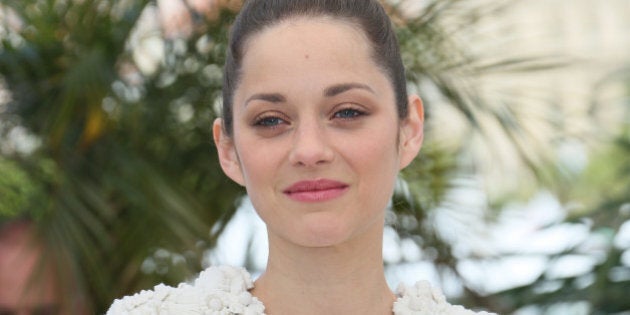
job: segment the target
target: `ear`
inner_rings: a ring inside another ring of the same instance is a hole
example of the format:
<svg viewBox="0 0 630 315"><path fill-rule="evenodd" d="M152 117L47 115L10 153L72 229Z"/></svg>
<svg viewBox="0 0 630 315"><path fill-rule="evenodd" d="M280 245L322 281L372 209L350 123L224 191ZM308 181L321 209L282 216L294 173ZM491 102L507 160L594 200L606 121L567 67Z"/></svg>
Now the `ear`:
<svg viewBox="0 0 630 315"><path fill-rule="evenodd" d="M400 139L399 145L400 163L399 168L402 169L409 165L417 155L423 143L424 110L422 101L418 95L410 95L408 103L408 116L401 122Z"/></svg>
<svg viewBox="0 0 630 315"><path fill-rule="evenodd" d="M216 118L213 124L213 137L217 150L220 164L222 169L227 176L237 183L243 186L244 184L244 179L237 152L235 148L233 139L225 133L222 120L221 118Z"/></svg>

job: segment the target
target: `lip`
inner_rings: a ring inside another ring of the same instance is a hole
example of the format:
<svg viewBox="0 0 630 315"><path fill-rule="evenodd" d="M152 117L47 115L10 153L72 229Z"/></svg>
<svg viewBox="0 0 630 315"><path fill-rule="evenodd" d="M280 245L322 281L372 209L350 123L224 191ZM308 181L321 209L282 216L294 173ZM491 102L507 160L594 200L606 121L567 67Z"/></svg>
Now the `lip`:
<svg viewBox="0 0 630 315"><path fill-rule="evenodd" d="M347 191L348 185L339 181L327 179L320 179L316 180L308 180L296 182L282 192L291 199L302 202L321 202L330 200L339 197Z"/></svg>

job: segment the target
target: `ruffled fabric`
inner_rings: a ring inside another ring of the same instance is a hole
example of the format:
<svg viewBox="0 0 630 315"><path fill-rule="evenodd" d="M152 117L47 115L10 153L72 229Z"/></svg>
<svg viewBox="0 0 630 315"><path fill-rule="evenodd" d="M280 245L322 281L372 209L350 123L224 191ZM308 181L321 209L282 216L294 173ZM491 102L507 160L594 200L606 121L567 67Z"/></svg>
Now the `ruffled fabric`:
<svg viewBox="0 0 630 315"><path fill-rule="evenodd" d="M261 301L250 294L249 289L253 288L253 282L249 274L244 269L226 266L208 268L200 274L193 284L181 284L176 288L168 286L162 284L155 286L153 290L144 290L134 295L115 300L106 315L205 315L229 315L233 314L254 315L264 314L264 306Z"/></svg>
<svg viewBox="0 0 630 315"><path fill-rule="evenodd" d="M419 281L412 287L407 287L401 284L398 288L397 293L399 297L395 302L393 308L394 315L483 315L497 315L483 311L481 312L476 312L466 309L462 306L449 304L441 291L433 287L426 281Z"/></svg>
<svg viewBox="0 0 630 315"><path fill-rule="evenodd" d="M209 267L191 284L181 284L177 287L171 287L162 284L155 286L153 290L144 290L134 295L115 300L106 315L238 315L264 315L264 305L248 291L254 286L250 276L246 269L227 266ZM444 295L438 290L431 287L427 281L421 281L412 287L398 286L398 298L393 307L394 315L490 315L494 313L482 312L476 313L459 306L455 306L448 303Z"/></svg>

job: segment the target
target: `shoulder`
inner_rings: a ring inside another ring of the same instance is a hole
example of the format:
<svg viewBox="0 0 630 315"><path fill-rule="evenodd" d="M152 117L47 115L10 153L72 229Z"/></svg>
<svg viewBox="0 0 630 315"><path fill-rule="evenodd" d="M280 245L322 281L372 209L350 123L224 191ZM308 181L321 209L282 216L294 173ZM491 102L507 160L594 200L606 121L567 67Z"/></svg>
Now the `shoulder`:
<svg viewBox="0 0 630 315"><path fill-rule="evenodd" d="M262 314L265 308L260 301L248 292L254 286L249 273L242 268L227 266L209 267L200 273L192 283L181 283L176 287L172 287L161 284L156 286L151 290L145 290L130 296L115 300L106 315L182 314Z"/></svg>
<svg viewBox="0 0 630 315"><path fill-rule="evenodd" d="M475 312L458 305L452 305L447 302L445 297L439 289L433 287L426 281L421 281L410 287L400 285L397 290L398 298L394 304L393 310L395 315L497 315L493 313L483 312Z"/></svg>

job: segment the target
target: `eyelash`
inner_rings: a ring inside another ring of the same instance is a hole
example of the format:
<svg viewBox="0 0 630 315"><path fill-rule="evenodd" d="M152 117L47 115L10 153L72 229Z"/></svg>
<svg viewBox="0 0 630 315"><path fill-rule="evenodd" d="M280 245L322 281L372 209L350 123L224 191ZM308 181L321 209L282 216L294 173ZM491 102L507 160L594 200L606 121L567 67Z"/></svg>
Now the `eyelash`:
<svg viewBox="0 0 630 315"><path fill-rule="evenodd" d="M368 114L365 111L358 109L354 107L344 107L339 110L335 111L332 117L333 118L338 118L344 120L352 120ZM351 114L350 115L349 117L344 115L342 118L341 113L347 114Z"/></svg>
<svg viewBox="0 0 630 315"><path fill-rule="evenodd" d="M266 114L259 117L254 121L253 125L258 127L267 128L274 128L278 127L281 123L286 123L286 120L274 114Z"/></svg>
<svg viewBox="0 0 630 315"><path fill-rule="evenodd" d="M276 128L280 125L284 123L289 124L285 118L279 117L282 115L271 113L267 113L269 114L264 114L255 119L252 125L256 127L267 128ZM348 121L356 119L362 116L368 115L366 111L352 107L344 107L334 112L330 119L340 119L344 121Z"/></svg>

